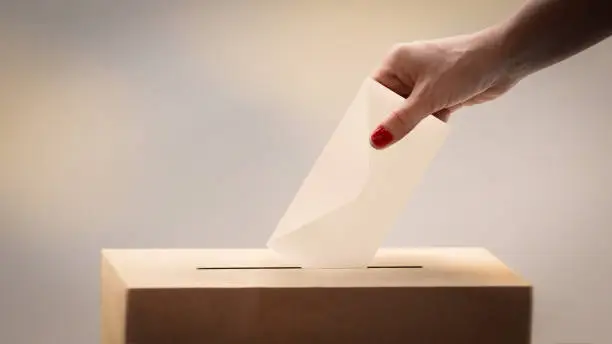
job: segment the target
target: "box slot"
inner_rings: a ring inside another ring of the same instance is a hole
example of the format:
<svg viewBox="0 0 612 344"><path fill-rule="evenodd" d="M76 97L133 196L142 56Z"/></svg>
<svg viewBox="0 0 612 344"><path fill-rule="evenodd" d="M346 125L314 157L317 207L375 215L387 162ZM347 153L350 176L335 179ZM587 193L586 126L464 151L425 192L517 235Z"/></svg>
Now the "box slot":
<svg viewBox="0 0 612 344"><path fill-rule="evenodd" d="M196 270L268 270L266 269L275 270L289 270L302 269L301 267L293 266L255 266L257 267L249 266L235 266L233 267L197 267ZM422 269L424 266L416 265L399 265L395 266L368 266L367 269Z"/></svg>

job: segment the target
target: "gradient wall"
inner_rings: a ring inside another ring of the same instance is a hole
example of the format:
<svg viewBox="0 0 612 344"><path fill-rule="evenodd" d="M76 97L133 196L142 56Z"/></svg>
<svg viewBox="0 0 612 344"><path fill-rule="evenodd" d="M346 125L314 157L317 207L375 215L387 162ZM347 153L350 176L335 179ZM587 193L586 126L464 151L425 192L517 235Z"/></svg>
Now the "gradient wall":
<svg viewBox="0 0 612 344"><path fill-rule="evenodd" d="M98 260L101 247L262 247L360 85L393 43L469 32L498 21L518 7L522 1L463 0L361 1L18 1L0 0L0 343L17 344L98 342ZM489 104L459 111L451 121L454 131L386 243L390 245L466 245L487 247L535 284L534 343L611 343L612 301L608 292L612 279L612 162L612 120L610 116L612 40L524 81L506 96Z"/></svg>

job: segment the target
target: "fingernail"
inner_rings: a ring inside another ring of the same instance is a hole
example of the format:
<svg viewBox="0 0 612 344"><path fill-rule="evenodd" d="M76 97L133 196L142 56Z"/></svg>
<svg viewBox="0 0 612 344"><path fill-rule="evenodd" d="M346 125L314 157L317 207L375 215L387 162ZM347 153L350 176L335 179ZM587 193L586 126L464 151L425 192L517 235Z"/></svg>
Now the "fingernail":
<svg viewBox="0 0 612 344"><path fill-rule="evenodd" d="M380 126L372 133L371 138L371 142L374 147L379 149L382 148L386 147L388 145L392 142L393 138L392 134L385 128L382 126Z"/></svg>

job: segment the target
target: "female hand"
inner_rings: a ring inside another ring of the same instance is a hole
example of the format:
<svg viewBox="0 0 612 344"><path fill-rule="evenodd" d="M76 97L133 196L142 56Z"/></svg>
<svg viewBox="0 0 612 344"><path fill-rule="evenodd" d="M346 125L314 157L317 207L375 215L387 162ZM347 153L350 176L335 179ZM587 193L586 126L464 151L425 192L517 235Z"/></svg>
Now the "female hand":
<svg viewBox="0 0 612 344"><path fill-rule="evenodd" d="M375 80L406 99L402 106L389 116L371 135L371 143L373 147L379 149L387 147L401 139L408 133L425 117L432 114L446 122L450 114L463 106L478 104L497 98L518 82L518 77L511 77L507 70L496 34L492 29L469 35L451 37L437 40L407 43L395 46L385 59L381 67L373 76Z"/></svg>

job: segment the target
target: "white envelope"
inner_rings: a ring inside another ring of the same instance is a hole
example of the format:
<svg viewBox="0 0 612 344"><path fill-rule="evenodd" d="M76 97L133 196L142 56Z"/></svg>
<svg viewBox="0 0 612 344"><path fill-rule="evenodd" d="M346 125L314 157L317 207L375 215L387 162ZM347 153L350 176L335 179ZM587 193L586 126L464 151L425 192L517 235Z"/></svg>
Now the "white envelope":
<svg viewBox="0 0 612 344"><path fill-rule="evenodd" d="M428 116L404 138L387 149L375 150L370 146L369 135L381 122L402 104L403 98L369 77L364 82L355 98L288 208L266 245L287 261L305 268L350 268L367 267L404 208L413 190L447 137L449 130L448 125L434 116Z"/></svg>

